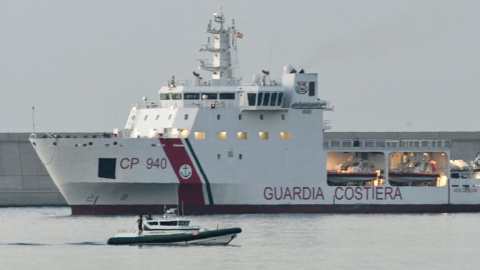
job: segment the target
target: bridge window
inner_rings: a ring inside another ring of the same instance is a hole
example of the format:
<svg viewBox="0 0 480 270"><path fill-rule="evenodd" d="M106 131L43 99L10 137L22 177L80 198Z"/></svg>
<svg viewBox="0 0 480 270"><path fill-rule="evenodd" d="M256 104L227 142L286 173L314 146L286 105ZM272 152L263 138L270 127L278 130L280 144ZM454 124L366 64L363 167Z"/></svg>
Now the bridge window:
<svg viewBox="0 0 480 270"><path fill-rule="evenodd" d="M220 99L223 100L234 100L235 98L235 93L220 93Z"/></svg>
<svg viewBox="0 0 480 270"><path fill-rule="evenodd" d="M283 97L283 93L278 93L278 97L276 105L278 106L282 105Z"/></svg>
<svg viewBox="0 0 480 270"><path fill-rule="evenodd" d="M309 96L315 96L315 82L309 82Z"/></svg>
<svg viewBox="0 0 480 270"><path fill-rule="evenodd" d="M258 106L260 106L262 104L263 94L264 93L258 93L257 107Z"/></svg>
<svg viewBox="0 0 480 270"><path fill-rule="evenodd" d="M177 226L178 222L179 221L163 221L159 223L161 224L159 225L164 226Z"/></svg>
<svg viewBox="0 0 480 270"><path fill-rule="evenodd" d="M270 93L264 93L264 97L262 105L264 106L268 106L270 97Z"/></svg>
<svg viewBox="0 0 480 270"><path fill-rule="evenodd" d="M171 94L172 98L172 100L181 100L182 98L182 97L181 93L174 93L176 94Z"/></svg>
<svg viewBox="0 0 480 270"><path fill-rule="evenodd" d="M171 98L170 99L170 94L160 94L160 100L170 100Z"/></svg>
<svg viewBox="0 0 480 270"><path fill-rule="evenodd" d="M217 93L202 93L202 99L207 100L216 100L218 95Z"/></svg>
<svg viewBox="0 0 480 270"><path fill-rule="evenodd" d="M200 98L200 94L198 93L184 93L184 99L187 100L199 100Z"/></svg>
<svg viewBox="0 0 480 270"><path fill-rule="evenodd" d="M205 140L205 132L197 132L193 133L195 134L195 139L198 140Z"/></svg>
<svg viewBox="0 0 480 270"><path fill-rule="evenodd" d="M271 96L270 102L270 106L274 106L276 105L277 93L272 93Z"/></svg>
<svg viewBox="0 0 480 270"><path fill-rule="evenodd" d="M259 138L263 140L268 140L269 138L269 132L259 132Z"/></svg>
<svg viewBox="0 0 480 270"><path fill-rule="evenodd" d="M248 93L248 105L251 106L255 106L256 96L256 94L254 93Z"/></svg>

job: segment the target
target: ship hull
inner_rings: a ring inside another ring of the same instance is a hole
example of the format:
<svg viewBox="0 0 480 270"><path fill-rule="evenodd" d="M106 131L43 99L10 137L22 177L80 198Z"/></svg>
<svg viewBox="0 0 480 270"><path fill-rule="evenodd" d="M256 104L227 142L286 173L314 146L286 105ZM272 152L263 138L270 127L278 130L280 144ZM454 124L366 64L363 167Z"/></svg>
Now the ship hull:
<svg viewBox="0 0 480 270"><path fill-rule="evenodd" d="M480 212L480 179L449 179L435 186L395 186L384 180L380 185L372 183L354 186L329 184L327 171L324 166L311 166L309 160L315 160L319 165L328 163L325 152L314 149L293 147L290 154L281 148L255 148L251 153L246 150L240 150L246 158L216 158L215 152L220 150L209 148L196 141L191 142L187 139L176 139L169 142L152 139L31 139L35 147L55 183L71 207L73 215L120 215L146 213L162 213L165 207L178 207L184 214L236 214L259 213L425 213ZM110 171L101 169L101 161L107 158L114 161ZM252 153L259 150L268 153L269 163ZM104 146L115 142L123 146L114 148ZM378 156L383 160L394 150ZM181 177L185 171L190 177L186 179ZM183 169L186 164L189 168L188 172ZM80 141L86 146L78 147ZM445 159L447 155L437 154ZM293 154L302 153L302 157Z"/></svg>

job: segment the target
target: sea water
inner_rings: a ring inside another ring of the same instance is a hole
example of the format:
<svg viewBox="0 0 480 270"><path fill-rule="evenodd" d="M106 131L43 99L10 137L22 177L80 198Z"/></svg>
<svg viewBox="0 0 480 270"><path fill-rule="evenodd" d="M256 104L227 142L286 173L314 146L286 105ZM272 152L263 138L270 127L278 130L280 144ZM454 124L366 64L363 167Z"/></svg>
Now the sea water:
<svg viewBox="0 0 480 270"><path fill-rule="evenodd" d="M209 228L241 227L243 232L227 246L163 245L152 245L110 246L105 242L120 229L135 229L136 216L71 216L69 207L40 207L36 208L0 208L0 269L63 269L149 269L301 269L477 269L480 255L480 213L442 214L264 214L191 216L191 224Z"/></svg>

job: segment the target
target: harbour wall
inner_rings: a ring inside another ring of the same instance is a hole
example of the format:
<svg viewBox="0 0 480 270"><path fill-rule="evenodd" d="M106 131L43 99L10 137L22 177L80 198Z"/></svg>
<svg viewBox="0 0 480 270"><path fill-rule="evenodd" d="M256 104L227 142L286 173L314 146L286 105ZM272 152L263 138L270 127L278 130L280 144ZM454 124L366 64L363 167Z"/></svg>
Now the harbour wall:
<svg viewBox="0 0 480 270"><path fill-rule="evenodd" d="M28 140L30 133L0 133L0 206L59 206L66 205L66 201L54 184L48 173ZM473 160L480 151L480 132L325 132L325 139L376 139L419 140L426 139L451 140L452 144L451 153L451 159ZM90 137L91 135L100 133L69 133L70 136L82 137L86 135ZM63 133L56 133L63 136L68 135Z"/></svg>

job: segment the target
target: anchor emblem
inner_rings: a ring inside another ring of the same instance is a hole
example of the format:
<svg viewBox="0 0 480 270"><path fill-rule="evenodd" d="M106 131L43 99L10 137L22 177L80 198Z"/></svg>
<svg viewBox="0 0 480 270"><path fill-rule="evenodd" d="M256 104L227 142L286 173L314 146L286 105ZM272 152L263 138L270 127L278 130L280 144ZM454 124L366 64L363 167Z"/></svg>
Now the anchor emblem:
<svg viewBox="0 0 480 270"><path fill-rule="evenodd" d="M181 166L179 170L179 174L183 179L187 179L191 177L192 173L192 169L190 165L186 164L185 164Z"/></svg>

